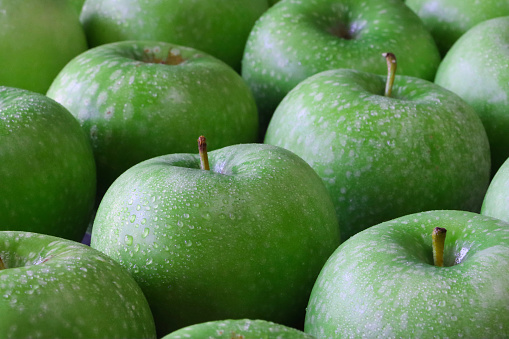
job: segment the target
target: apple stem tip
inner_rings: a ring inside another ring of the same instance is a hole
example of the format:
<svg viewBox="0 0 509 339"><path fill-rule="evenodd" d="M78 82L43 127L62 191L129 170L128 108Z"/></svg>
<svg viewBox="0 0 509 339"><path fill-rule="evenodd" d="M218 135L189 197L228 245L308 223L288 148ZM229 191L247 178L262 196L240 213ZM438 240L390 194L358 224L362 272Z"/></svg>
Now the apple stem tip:
<svg viewBox="0 0 509 339"><path fill-rule="evenodd" d="M386 85L385 90L385 96L387 97L391 97L395 75L397 67L397 63L396 56L392 53L388 52L382 54L386 59L387 63L387 67L388 69Z"/></svg>
<svg viewBox="0 0 509 339"><path fill-rule="evenodd" d="M444 267L443 263L444 247L447 230L444 228L439 227L435 227L432 233L432 239L433 257L434 265L440 267Z"/></svg>
<svg viewBox="0 0 509 339"><path fill-rule="evenodd" d="M203 135L198 138L198 146L200 158L200 166L202 170L210 170L208 158L207 149L206 139Z"/></svg>
<svg viewBox="0 0 509 339"><path fill-rule="evenodd" d="M0 270L6 269L6 268L0 256Z"/></svg>

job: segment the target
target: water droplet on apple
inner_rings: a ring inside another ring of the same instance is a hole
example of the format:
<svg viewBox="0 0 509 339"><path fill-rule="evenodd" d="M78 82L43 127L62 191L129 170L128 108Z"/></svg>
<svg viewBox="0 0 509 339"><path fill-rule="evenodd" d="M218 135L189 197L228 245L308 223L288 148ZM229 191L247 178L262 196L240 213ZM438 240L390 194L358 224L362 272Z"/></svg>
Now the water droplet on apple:
<svg viewBox="0 0 509 339"><path fill-rule="evenodd" d="M136 219L136 215L134 213L132 216L131 214L130 221L132 223L134 223Z"/></svg>
<svg viewBox="0 0 509 339"><path fill-rule="evenodd" d="M125 243L129 246L131 246L133 243L133 237L130 235L126 235L125 238Z"/></svg>
<svg viewBox="0 0 509 339"><path fill-rule="evenodd" d="M145 238L148 236L150 231L149 228L145 228L142 234L142 237Z"/></svg>

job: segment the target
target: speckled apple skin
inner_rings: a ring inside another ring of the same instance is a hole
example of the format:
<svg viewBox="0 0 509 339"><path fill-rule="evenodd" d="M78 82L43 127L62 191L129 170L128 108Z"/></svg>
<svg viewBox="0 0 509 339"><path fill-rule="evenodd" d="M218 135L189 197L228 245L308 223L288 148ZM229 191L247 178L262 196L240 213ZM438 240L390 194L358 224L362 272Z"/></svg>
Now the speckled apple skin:
<svg viewBox="0 0 509 339"><path fill-rule="evenodd" d="M385 77L353 70L330 70L313 76L302 82L287 95L276 111L267 131L265 143L281 146L294 152L310 164L323 180L332 197L343 232L343 240L372 225L411 213L437 209L457 209L479 212L490 178L490 157L488 140L481 121L473 109L457 96L430 82L412 77L396 76L392 97L384 97Z"/></svg>
<svg viewBox="0 0 509 339"><path fill-rule="evenodd" d="M506 338L509 334L509 284L507 268L509 264L509 224L499 220L464 211L433 211L402 217L370 228L345 241L328 260L314 286L306 314L305 331L321 339L330 338L435 338ZM434 267L431 244L431 234L434 227L444 227L448 230L445 242L444 267ZM452 265L456 259L460 263Z"/></svg>
<svg viewBox="0 0 509 339"><path fill-rule="evenodd" d="M18 230L49 234L72 240L81 240L91 219L96 189L96 170L91 145L76 120L63 106L43 95L25 90L0 86L0 230Z"/></svg>
<svg viewBox="0 0 509 339"><path fill-rule="evenodd" d="M483 204L481 210L481 214L488 216L493 217L509 222L509 159L504 162L504 163L499 169L491 181L483 201Z"/></svg>
<svg viewBox="0 0 509 339"><path fill-rule="evenodd" d="M309 339L314 339L316 338L299 330L271 322L262 320L237 319L235 320L213 321L189 326L176 331L163 337L162 339L183 339L196 338L219 339Z"/></svg>
<svg viewBox="0 0 509 339"><path fill-rule="evenodd" d="M386 66L380 55L385 52L391 52L397 55L399 74L414 76L432 81L441 58L435 42L418 17L400 0L283 0L265 12L254 26L246 44L242 66L242 75L253 91L260 113L260 124L265 130L273 112L286 94L301 81L312 75L325 70L343 68L351 68L378 74L386 74ZM342 39L328 31L340 24L345 24L352 32L352 39Z"/></svg>
<svg viewBox="0 0 509 339"><path fill-rule="evenodd" d="M0 256L7 269L0 270L0 333L2 338L156 338L154 322L147 301L139 287L131 276L122 267L102 253L79 243L50 236L32 233L0 231Z"/></svg>
<svg viewBox="0 0 509 339"><path fill-rule="evenodd" d="M263 319L290 326L302 326L305 309L311 288L324 262L340 243L339 229L333 205L321 180L305 162L289 151L274 146L259 144L247 144L226 147L209 153L210 171L200 170L198 154L175 154L150 159L131 168L119 177L107 192L99 207L93 227L91 246L102 251L125 266L140 285L149 300L160 335L165 335L179 328L204 321L242 318Z"/></svg>
<svg viewBox="0 0 509 339"><path fill-rule="evenodd" d="M489 138L492 158L492 173L493 175L509 156L509 48L509 16L486 21L472 28L457 41L444 58L437 72L435 83L456 93L475 109L483 123Z"/></svg>
<svg viewBox="0 0 509 339"><path fill-rule="evenodd" d="M155 156L173 153L192 152L196 151L196 139L201 135L208 136L210 150L233 144L257 141L258 114L252 93L239 75L224 63L215 58L193 49L161 42L141 41L127 41L100 46L86 52L71 61L60 73L51 86L47 95L65 106L79 120L93 147L97 165L99 190L103 193L118 175L137 163ZM170 52L186 59L183 63L172 65L148 62L155 59L164 60Z"/></svg>
<svg viewBox="0 0 509 339"><path fill-rule="evenodd" d="M254 23L269 7L267 0L231 0L225 1L191 0L86 0L80 18L91 46L96 46L107 43L126 40L145 40L164 41L195 48L215 56L228 64L235 69L239 70L245 43Z"/></svg>

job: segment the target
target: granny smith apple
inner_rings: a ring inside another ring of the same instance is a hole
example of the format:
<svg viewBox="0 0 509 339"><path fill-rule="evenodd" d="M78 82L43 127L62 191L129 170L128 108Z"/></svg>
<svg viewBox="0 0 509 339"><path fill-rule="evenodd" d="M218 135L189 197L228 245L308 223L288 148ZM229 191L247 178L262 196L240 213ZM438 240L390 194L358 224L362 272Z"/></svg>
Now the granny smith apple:
<svg viewBox="0 0 509 339"><path fill-rule="evenodd" d="M242 339L246 338L273 339L314 339L315 337L293 328L267 321L261 320L240 319L234 320L214 321L192 325L178 330L163 337L162 339L206 338L209 339Z"/></svg>
<svg viewBox="0 0 509 339"><path fill-rule="evenodd" d="M49 234L73 240L81 240L84 234L91 217L95 198L96 184L96 171L92 149L88 140L75 118L62 106L53 100L41 94L17 88L0 87L0 214L2 218L0 230L18 230Z"/></svg>
<svg viewBox="0 0 509 339"><path fill-rule="evenodd" d="M294 327L302 326L309 293L318 273L330 254L340 245L339 227L331 199L320 179L311 167L293 153L278 147L260 144L239 144L208 152L172 154L150 159L134 166L122 174L109 189L101 202L93 225L91 245L117 261L130 272L144 291L152 310L160 337L182 327L207 321L245 318L266 320Z"/></svg>
<svg viewBox="0 0 509 339"><path fill-rule="evenodd" d="M509 2L497 0L485 0L481 1L475 0L406 0L407 6L414 10L421 19L426 27L432 34L441 53L444 56L450 48L464 33L477 24L490 19L509 15Z"/></svg>
<svg viewBox="0 0 509 339"><path fill-rule="evenodd" d="M156 338L154 321L147 301L138 285L125 269L103 254L89 247L76 242L42 234L14 231L0 231L0 315L0 333L2 338Z"/></svg>
<svg viewBox="0 0 509 339"><path fill-rule="evenodd" d="M400 58L400 70L401 74L432 80L440 61L440 56L434 40L415 13L400 0L372 0L368 1L346 0L317 0L303 1L283 0L276 6L271 7L256 23L247 41L242 66L242 75L252 89L260 111L261 135L264 132L276 107L286 94L301 81L312 75L325 70L341 68L351 68L374 73L385 74L385 67L378 61L382 52L391 51Z"/></svg>
<svg viewBox="0 0 509 339"><path fill-rule="evenodd" d="M305 331L320 338L378 337L389 338L454 338L506 338L509 333L509 281L507 267L509 260L509 223L470 212L441 210L409 215L371 227L344 242L327 261L313 288L306 315ZM439 251L435 248L432 234L435 228L445 233L445 240L440 238L443 246ZM443 259L443 266L436 265L433 252L441 252L435 257Z"/></svg>
<svg viewBox="0 0 509 339"><path fill-rule="evenodd" d="M11 1L0 1L0 65L0 85L15 87L30 90L44 94L57 74L66 64L71 59L88 48L83 28L80 23L79 18L74 8L68 1L38 0Z"/></svg>
<svg viewBox="0 0 509 339"><path fill-rule="evenodd" d="M495 174L489 186L483 201L483 204L481 210L481 214L500 219L509 222L509 160L508 158Z"/></svg>
<svg viewBox="0 0 509 339"><path fill-rule="evenodd" d="M276 110L266 133L265 143L283 147L294 152L310 164L322 179L332 197L345 239L372 225L411 213L435 209L457 209L479 212L490 178L490 156L489 145L485 130L476 112L458 96L431 82L413 77L396 75L390 70L388 80L379 75L348 69L324 71L303 81L286 96ZM386 86L392 80L392 86Z"/></svg>
<svg viewBox="0 0 509 339"><path fill-rule="evenodd" d="M76 11L78 13L78 17L80 15L82 8L84 4L85 0L67 0L73 7Z"/></svg>
<svg viewBox="0 0 509 339"><path fill-rule="evenodd" d="M268 0L231 0L225 1L203 0L126 0L122 1L112 0L86 0L80 18L91 46L125 40L149 40L164 41L195 48L211 54L227 63L236 70L240 70L240 63L247 38L255 22L268 7Z"/></svg>
<svg viewBox="0 0 509 339"><path fill-rule="evenodd" d="M206 134L211 140L209 149L217 149L228 145L255 141L257 137L258 119L257 109L252 93L239 74L218 59L197 50L163 42L143 41L125 41L98 46L83 53L68 63L52 83L47 95L65 106L78 120L88 136L93 148L98 170L98 190L103 193L118 175L139 162L160 155L183 152L194 152L197 135Z"/></svg>
<svg viewBox="0 0 509 339"><path fill-rule="evenodd" d="M509 17L501 17L482 22L465 33L453 46L446 55L437 72L435 82L440 85L456 93L474 108L479 115L487 132L490 143L492 160L492 175L496 172L509 155L509 51L507 47L509 43Z"/></svg>

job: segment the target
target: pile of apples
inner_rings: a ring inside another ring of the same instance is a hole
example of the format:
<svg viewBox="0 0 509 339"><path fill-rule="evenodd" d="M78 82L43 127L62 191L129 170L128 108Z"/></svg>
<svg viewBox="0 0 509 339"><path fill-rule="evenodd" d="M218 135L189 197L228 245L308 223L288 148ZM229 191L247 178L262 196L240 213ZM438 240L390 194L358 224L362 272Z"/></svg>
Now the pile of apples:
<svg viewBox="0 0 509 339"><path fill-rule="evenodd" d="M167 0L10 0L0 2L0 338L284 338L423 337L509 338L509 2L492 0Z"/></svg>

